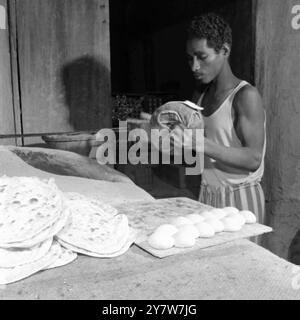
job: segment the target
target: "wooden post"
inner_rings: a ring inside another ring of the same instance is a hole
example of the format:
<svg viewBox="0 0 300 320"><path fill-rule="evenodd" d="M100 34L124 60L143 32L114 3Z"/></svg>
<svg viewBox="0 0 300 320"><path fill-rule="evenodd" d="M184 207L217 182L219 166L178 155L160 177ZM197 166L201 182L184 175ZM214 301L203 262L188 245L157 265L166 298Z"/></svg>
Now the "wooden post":
<svg viewBox="0 0 300 320"><path fill-rule="evenodd" d="M10 26L8 12L8 7L7 0L0 0L0 98L0 134L15 134L17 131L17 115L14 109L12 82L11 56L10 45L10 36L9 32L10 30ZM15 145L16 141L13 137L8 139L1 139L0 144L11 144Z"/></svg>

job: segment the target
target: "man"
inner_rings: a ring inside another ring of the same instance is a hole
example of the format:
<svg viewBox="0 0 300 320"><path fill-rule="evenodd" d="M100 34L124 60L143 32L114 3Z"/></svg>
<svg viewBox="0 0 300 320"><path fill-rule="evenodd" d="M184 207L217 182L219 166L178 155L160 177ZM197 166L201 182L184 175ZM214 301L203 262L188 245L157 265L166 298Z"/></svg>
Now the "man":
<svg viewBox="0 0 300 320"><path fill-rule="evenodd" d="M205 162L200 191L199 201L217 207L234 206L241 210L249 210L255 213L259 222L264 223L264 207L265 203L264 196L260 183L264 171L265 139L265 114L262 104L262 100L256 88L248 83L237 78L233 73L229 63L232 41L232 34L229 25L220 17L211 13L193 19L188 29L188 37L186 49L188 61L192 72L197 82L206 86L206 90L199 96L196 91L194 102L205 109L202 112L205 128L204 148Z"/></svg>

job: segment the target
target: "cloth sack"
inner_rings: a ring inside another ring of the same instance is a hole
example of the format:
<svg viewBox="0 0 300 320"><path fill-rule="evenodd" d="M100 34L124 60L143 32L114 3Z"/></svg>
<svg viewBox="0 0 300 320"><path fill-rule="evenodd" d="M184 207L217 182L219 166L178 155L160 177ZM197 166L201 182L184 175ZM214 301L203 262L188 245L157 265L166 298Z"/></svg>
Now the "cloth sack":
<svg viewBox="0 0 300 320"><path fill-rule="evenodd" d="M173 156L176 152L173 146L169 144L168 139L172 140L172 130L179 124L183 124L186 128L191 129L204 129L204 125L203 118L201 112L202 108L195 104L189 101L170 101L159 107L153 114L150 121L150 125L151 129L168 129L161 131L163 139L160 142L151 140L153 146L158 149L161 154L165 154Z"/></svg>

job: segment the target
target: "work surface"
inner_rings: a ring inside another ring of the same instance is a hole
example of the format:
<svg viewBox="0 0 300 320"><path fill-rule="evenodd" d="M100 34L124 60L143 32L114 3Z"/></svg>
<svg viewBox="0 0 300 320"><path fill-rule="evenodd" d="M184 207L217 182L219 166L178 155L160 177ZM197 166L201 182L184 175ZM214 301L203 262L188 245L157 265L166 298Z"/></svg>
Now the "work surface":
<svg viewBox="0 0 300 320"><path fill-rule="evenodd" d="M82 256L72 263L63 267L41 272L19 282L5 286L0 286L0 300L7 299L143 299L282 299L300 299L300 290L294 290L293 286L300 286L300 269L247 240L236 240L236 241L212 247L161 259L156 258L134 245L125 254L115 258L107 259L100 259ZM0 173L9 176L36 176L43 179L53 177L61 190L68 192L78 192L82 194L100 196L108 202L113 204L137 201L155 201L150 195L132 183L85 179L80 177L69 177L61 176L42 171L32 167L8 150L0 149Z"/></svg>
<svg viewBox="0 0 300 320"><path fill-rule="evenodd" d="M99 259L81 256L73 263L64 267L41 272L22 281L0 289L0 299L97 299L101 300L110 299L193 299L197 300L204 299L300 299L300 290L293 289L293 285L300 285L300 271L293 265L251 242L247 240L239 240L225 244L163 259L155 258L133 245L124 255L111 259Z"/></svg>

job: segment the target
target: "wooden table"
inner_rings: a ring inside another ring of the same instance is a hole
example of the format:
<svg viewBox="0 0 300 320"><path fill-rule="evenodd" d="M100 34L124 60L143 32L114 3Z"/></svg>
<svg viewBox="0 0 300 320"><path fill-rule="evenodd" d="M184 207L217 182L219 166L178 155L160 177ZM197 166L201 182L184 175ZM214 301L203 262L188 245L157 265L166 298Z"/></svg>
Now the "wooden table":
<svg viewBox="0 0 300 320"><path fill-rule="evenodd" d="M162 259L155 258L134 245L122 256L111 259L99 259L81 256L74 262L67 266L38 273L22 281L0 288L0 299L123 299L193 299L197 300L204 299L300 299L300 290L293 289L292 283L297 284L295 272L300 272L294 265L274 255L268 251L247 240L239 240L222 245Z"/></svg>

